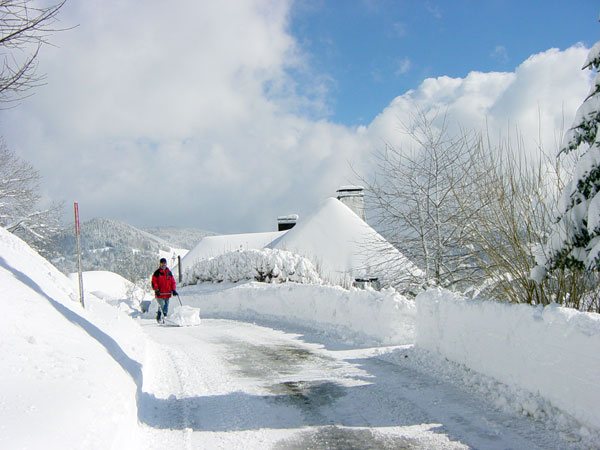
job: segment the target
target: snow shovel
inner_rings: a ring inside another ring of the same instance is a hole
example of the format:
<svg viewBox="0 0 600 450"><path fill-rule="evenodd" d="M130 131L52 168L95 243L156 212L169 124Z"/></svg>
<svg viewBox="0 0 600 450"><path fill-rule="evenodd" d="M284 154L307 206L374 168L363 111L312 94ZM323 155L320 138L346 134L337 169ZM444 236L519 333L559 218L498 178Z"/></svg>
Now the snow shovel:
<svg viewBox="0 0 600 450"><path fill-rule="evenodd" d="M201 324L200 309L185 305L183 305L179 294L176 295L180 304L180 308L174 311L174 313L167 318L167 322L169 325L180 326L193 326Z"/></svg>

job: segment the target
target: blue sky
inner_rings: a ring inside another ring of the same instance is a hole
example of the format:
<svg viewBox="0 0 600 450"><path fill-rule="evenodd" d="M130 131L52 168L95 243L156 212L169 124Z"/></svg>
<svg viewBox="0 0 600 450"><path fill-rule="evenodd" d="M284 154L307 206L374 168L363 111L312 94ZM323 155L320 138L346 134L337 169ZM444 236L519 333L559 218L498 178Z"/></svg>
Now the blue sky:
<svg viewBox="0 0 600 450"><path fill-rule="evenodd" d="M471 71L511 71L531 55L555 47L563 50L580 41L589 48L600 36L600 3L594 0L448 0L444 1L378 0L320 0L296 2L291 10L291 31L304 51L309 54L312 69L330 77L329 119L349 125L368 124L395 97L415 88L426 78L442 76L464 77Z"/></svg>
<svg viewBox="0 0 600 450"><path fill-rule="evenodd" d="M486 1L286 0L173 1L165 8L164 0L146 0L142 9L139 0L69 0L60 12L60 26L69 29L49 37L54 46L44 46L39 53L39 71L46 74L46 82L15 108L0 111L0 132L9 148L41 172L44 201L64 201L67 206L78 200L82 220L98 217L119 219L137 226L186 226L227 233L274 230L277 215L310 214L341 185L358 183L354 170L369 178L375 174L373 153L386 143L398 146L408 145L398 131L398 120L409 120L416 103L423 111L445 110L460 129L500 131L517 126L528 151L538 152L538 138L552 154L564 122L568 125L589 89L590 76L580 70L589 48L600 36L598 0L530 1ZM73 220L68 206L66 220Z"/></svg>

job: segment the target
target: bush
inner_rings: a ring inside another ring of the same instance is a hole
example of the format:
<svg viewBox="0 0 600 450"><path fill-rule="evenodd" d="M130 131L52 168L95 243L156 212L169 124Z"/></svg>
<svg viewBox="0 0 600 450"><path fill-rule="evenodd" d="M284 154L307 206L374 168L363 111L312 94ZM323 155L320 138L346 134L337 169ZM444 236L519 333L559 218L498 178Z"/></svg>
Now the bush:
<svg viewBox="0 0 600 450"><path fill-rule="evenodd" d="M317 270L311 261L292 252L275 249L265 249L259 250L249 249L235 251L197 262L193 267L184 274L183 285L191 285L203 282L234 282L249 280L272 283L294 282L308 284L324 284Z"/></svg>

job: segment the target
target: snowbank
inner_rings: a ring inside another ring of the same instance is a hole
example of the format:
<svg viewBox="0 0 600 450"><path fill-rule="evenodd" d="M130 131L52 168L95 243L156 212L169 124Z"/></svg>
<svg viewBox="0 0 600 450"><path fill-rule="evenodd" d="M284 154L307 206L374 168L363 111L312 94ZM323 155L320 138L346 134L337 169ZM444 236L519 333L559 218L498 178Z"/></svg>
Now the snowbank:
<svg viewBox="0 0 600 450"><path fill-rule="evenodd" d="M228 253L206 260L199 261L193 266L187 270L183 281L183 285L195 284L199 282L235 282L249 280L272 282L285 282L289 281L301 283L323 284L314 265L307 259L293 253L281 250L267 249L250 249L248 250L240 250Z"/></svg>
<svg viewBox="0 0 600 450"><path fill-rule="evenodd" d="M222 284L217 285L205 284L186 287L182 296L184 303L190 303L201 308L203 316L258 317L276 317L278 321L304 325L326 332L334 332L349 343L376 345L400 345L414 342L414 327L416 311L414 302L403 297L392 290L379 291L354 289L346 290L339 287L304 285L289 283L276 285L254 282L232 285L226 290Z"/></svg>
<svg viewBox="0 0 600 450"><path fill-rule="evenodd" d="M113 302L117 300L132 299L148 299L152 298L151 292L145 292L130 281L120 275L113 272L105 271L86 271L82 273L84 293L92 294L108 302ZM68 277L76 286L78 282L78 273L70 273Z"/></svg>
<svg viewBox="0 0 600 450"><path fill-rule="evenodd" d="M136 448L138 436L136 393L141 384L141 365L132 359L135 354L141 361L145 352L145 341L140 338L141 331L134 321L114 308L92 296L87 299L85 311L81 308L76 286L63 274L36 253L20 239L0 228L0 296L8 307L3 308L3 323L0 329L0 351L3 360L0 369L2 384L0 407L0 448L29 448L64 449L66 445L71 448L101 449L110 448Z"/></svg>
<svg viewBox="0 0 600 450"><path fill-rule="evenodd" d="M558 408L568 413L585 424L600 430L600 386L597 381L600 370L600 359L596 357L600 344L600 315L580 312L555 306L541 307L493 302L472 301L442 290L430 290L417 297L417 346L436 352L451 360L510 385L514 385L545 398Z"/></svg>

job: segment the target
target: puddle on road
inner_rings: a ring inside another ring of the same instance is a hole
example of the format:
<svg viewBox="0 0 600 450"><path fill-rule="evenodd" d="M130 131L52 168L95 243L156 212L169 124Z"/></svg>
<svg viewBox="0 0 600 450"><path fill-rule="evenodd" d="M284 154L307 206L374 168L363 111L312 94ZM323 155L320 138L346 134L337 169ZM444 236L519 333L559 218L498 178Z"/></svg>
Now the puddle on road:
<svg viewBox="0 0 600 450"><path fill-rule="evenodd" d="M428 448L417 440L399 436L393 436L381 434L369 429L363 429L347 428L335 426L328 426L314 430L302 432L291 438L276 443L273 449L278 450L306 450L311 449L318 450L322 449L333 450L400 450L404 449L409 450L425 449Z"/></svg>
<svg viewBox="0 0 600 450"><path fill-rule="evenodd" d="M333 403L337 399L345 395L345 388L335 383L328 381L287 381L271 386L269 390L276 395L272 401L290 403L295 406L320 407Z"/></svg>
<svg viewBox="0 0 600 450"><path fill-rule="evenodd" d="M279 375L289 375L295 373L299 367L309 364L324 366L335 367L336 365L333 359L321 356L314 353L305 348L289 344L257 345L239 341L225 342L230 349L230 353L226 358L237 367L239 372L246 376L256 378L265 378L275 373Z"/></svg>

